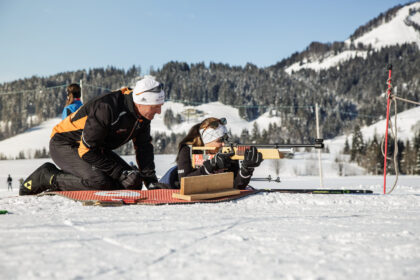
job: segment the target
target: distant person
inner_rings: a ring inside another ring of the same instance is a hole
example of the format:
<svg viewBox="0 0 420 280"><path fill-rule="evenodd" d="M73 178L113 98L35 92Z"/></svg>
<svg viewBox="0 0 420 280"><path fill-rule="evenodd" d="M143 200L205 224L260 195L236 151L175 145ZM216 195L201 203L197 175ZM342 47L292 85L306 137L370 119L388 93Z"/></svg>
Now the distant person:
<svg viewBox="0 0 420 280"><path fill-rule="evenodd" d="M199 123L193 126L183 140L179 143L178 150L178 154L176 160L177 166L171 168L162 178L159 182L168 186L168 188L180 188L180 182L182 177L205 175L213 174L223 172L234 172L234 188L241 189L245 189L249 182L255 168L259 166L263 160L262 155L254 145L244 151L244 159L240 167L239 160L231 160L232 154L219 153L224 145L224 140L227 136L226 119L210 118L204 119L201 123ZM214 158L204 161L202 166L197 168L193 168L191 155L192 153L192 147L215 147L216 149L212 151Z"/></svg>
<svg viewBox="0 0 420 280"><path fill-rule="evenodd" d="M81 99L80 101L81 95L81 89L79 85L74 83L67 87L67 97L64 110L63 109L62 115L62 119L65 119L67 116L76 111L83 105Z"/></svg>
<svg viewBox="0 0 420 280"><path fill-rule="evenodd" d="M81 190L141 189L143 183L146 188L151 188L157 181L154 159L154 153L150 131L151 121L156 114L160 114L165 96L163 85L151 76L147 76L137 82L133 90L125 88L96 97L85 104L75 113L63 120L53 128L50 141L50 156L61 170L51 163L47 162L34 171L22 184L19 191L19 195L33 195L48 190L72 191ZM113 151L130 140L133 141L138 169L137 171Z"/></svg>
<svg viewBox="0 0 420 280"><path fill-rule="evenodd" d="M8 186L8 190L11 189L9 190L13 191L12 184L12 178L10 174L9 174L7 180Z"/></svg>

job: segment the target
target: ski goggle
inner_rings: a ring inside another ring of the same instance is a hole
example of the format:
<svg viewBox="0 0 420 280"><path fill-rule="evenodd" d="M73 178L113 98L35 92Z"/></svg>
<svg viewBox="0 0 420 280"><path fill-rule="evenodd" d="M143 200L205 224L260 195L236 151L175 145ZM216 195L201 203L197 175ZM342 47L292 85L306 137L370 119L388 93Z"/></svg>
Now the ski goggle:
<svg viewBox="0 0 420 280"><path fill-rule="evenodd" d="M147 92L159 93L163 90L164 84L160 83L159 83L159 85L151 89L145 91L142 93Z"/></svg>
<svg viewBox="0 0 420 280"><path fill-rule="evenodd" d="M218 127L220 126L218 125L226 125L227 123L227 122L226 118L222 117L224 118L220 118L219 120L214 121L210 123L209 123L208 127L210 127L214 129Z"/></svg>

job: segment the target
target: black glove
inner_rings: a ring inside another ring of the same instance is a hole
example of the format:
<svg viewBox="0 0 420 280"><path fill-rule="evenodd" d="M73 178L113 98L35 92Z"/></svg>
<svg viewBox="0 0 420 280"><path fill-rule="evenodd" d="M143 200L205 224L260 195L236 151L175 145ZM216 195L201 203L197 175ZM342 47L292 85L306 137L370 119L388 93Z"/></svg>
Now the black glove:
<svg viewBox="0 0 420 280"><path fill-rule="evenodd" d="M138 170L124 170L120 176L119 179L120 184L125 188L128 189L141 189L142 185L142 179Z"/></svg>
<svg viewBox="0 0 420 280"><path fill-rule="evenodd" d="M155 183L159 182L158 181L157 177L155 173L155 170L144 170L140 171L141 178L143 179L144 184L147 189L149 189L150 184Z"/></svg>
<svg viewBox="0 0 420 280"><path fill-rule="evenodd" d="M254 169L254 168L259 166L263 160L261 152L258 152L257 148L255 146L251 146L250 148L245 150L244 156L244 160L242 162L242 166L243 168L251 173Z"/></svg>
<svg viewBox="0 0 420 280"><path fill-rule="evenodd" d="M234 155L234 151L230 153L217 153L212 159L204 161L203 165L204 167L208 172L208 173L212 173L220 169L229 169L232 163L232 159L230 157Z"/></svg>

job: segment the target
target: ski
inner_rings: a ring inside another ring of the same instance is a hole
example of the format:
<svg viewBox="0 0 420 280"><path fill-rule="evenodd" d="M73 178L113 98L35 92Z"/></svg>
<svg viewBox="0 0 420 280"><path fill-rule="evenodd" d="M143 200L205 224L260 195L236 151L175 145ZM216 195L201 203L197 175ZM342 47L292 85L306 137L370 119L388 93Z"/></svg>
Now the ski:
<svg viewBox="0 0 420 280"><path fill-rule="evenodd" d="M256 191L265 192L269 192L290 193L299 193L318 194L371 194L374 192L370 190L365 190L345 189L259 189Z"/></svg>

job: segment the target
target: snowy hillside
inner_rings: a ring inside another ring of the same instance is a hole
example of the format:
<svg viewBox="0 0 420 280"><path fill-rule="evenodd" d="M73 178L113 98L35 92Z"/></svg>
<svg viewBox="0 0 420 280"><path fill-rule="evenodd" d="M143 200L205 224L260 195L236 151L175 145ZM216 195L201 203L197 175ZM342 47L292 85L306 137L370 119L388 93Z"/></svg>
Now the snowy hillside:
<svg viewBox="0 0 420 280"><path fill-rule="evenodd" d="M152 127L152 132L158 131L168 133L168 128L164 125L163 118L165 111L169 108L176 114L181 114L186 121L180 124L172 126L170 130L177 133L188 132L192 125L202 121L204 118L213 117L220 118L225 117L228 123L227 125L232 134L239 136L243 129L247 129L251 132L254 123L257 123L260 130L267 129L270 123L281 123L281 119L278 117L269 117L269 113L267 112L254 121L249 122L241 118L239 114L239 109L217 102L209 103L196 106L185 106L184 104L171 102L165 102L160 115L155 116ZM191 111L200 113L197 114L187 113Z"/></svg>
<svg viewBox="0 0 420 280"><path fill-rule="evenodd" d="M415 133L420 132L420 106L412 109L404 111L405 112L398 113L397 124L397 135L398 139L403 141L410 140L414 137ZM384 119L372 125L360 128L365 140L372 139L375 134L379 137L383 137L385 135L386 123ZM345 141L347 138L350 146L352 142L352 133L347 135L342 135L330 140L326 140L325 143L329 148L332 154L339 154L342 150L344 146ZM391 121L393 125L394 120L394 116L391 116ZM392 130L389 130L390 135Z"/></svg>
<svg viewBox="0 0 420 280"><path fill-rule="evenodd" d="M373 50L377 50L387 46L400 45L406 43L416 43L420 47L420 32L413 27L413 23L420 25L420 2L417 2L403 7L399 10L394 18L369 31L353 41L353 43L356 47L359 42L366 46L371 45ZM317 71L336 66L343 62L356 57L361 57L366 58L368 55L368 51L362 50L346 50L335 55L333 51L326 53L319 57L306 58L303 60L295 63L285 69L286 72L290 74L294 71L299 71L300 69L307 68ZM349 38L345 42L348 47L352 42ZM415 13L410 15L409 10L412 9L417 9Z"/></svg>
<svg viewBox="0 0 420 280"><path fill-rule="evenodd" d="M388 22L383 24L358 38L353 41L354 44L362 43L364 45L371 45L375 49L379 49L386 46L408 43L416 43L420 48L420 32L415 30L412 24L420 24L420 2L418 2L401 8L393 19ZM412 9L417 9L415 13L410 15L409 10ZM350 44L350 39L345 42Z"/></svg>
<svg viewBox="0 0 420 280"><path fill-rule="evenodd" d="M40 125L27 130L25 132L10 138L0 141L0 155L6 156L8 158L13 159L18 157L19 153L23 151L25 158L32 158L36 150L41 150L45 148L48 152L49 148L49 141L52 130L53 127L62 120L59 118L55 118L44 122Z"/></svg>

